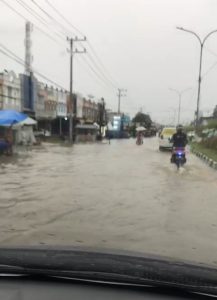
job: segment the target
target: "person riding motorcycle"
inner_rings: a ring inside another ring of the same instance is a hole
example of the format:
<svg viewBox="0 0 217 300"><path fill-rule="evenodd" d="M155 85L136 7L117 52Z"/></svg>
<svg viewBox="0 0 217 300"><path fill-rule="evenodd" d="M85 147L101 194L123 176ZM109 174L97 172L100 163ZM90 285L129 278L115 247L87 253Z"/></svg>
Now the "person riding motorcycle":
<svg viewBox="0 0 217 300"><path fill-rule="evenodd" d="M171 141L173 144L173 148L185 148L186 144L187 146L188 141L187 136L183 131L183 127L182 125L178 125L176 128L176 133L172 136ZM172 164L175 160L175 155L176 154L172 153L171 162Z"/></svg>

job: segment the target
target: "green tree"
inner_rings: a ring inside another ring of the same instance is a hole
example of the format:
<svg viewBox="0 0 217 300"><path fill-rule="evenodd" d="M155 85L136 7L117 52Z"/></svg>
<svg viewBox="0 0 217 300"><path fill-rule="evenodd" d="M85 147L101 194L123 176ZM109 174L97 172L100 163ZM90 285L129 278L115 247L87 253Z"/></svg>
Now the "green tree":
<svg viewBox="0 0 217 300"><path fill-rule="evenodd" d="M147 128L150 128L152 124L152 121L149 115L147 114L141 113L143 112L138 112L135 116L132 121L134 123L141 123L139 124Z"/></svg>

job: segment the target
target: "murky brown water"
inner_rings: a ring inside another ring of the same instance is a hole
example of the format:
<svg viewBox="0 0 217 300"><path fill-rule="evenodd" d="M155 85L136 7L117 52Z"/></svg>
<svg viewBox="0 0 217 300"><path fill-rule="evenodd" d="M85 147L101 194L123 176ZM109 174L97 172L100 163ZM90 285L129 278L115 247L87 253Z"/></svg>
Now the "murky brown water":
<svg viewBox="0 0 217 300"><path fill-rule="evenodd" d="M20 153L18 157L8 158L0 157L0 182L1 186L0 199L0 245L37 245L41 244L58 245L78 245L139 251L217 264L217 172L211 169L193 155L188 154L188 162L184 170L179 173L169 162L170 153L158 152L157 139L146 139L143 146L136 146L134 140L127 140L111 141L111 145L103 144L76 145L72 148L57 145L45 144L40 148L31 151Z"/></svg>

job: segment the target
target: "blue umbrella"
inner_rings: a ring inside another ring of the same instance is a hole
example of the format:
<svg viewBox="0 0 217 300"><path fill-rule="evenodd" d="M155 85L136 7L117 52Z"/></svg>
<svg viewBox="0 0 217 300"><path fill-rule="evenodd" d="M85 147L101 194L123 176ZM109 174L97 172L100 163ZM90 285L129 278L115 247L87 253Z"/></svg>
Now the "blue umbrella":
<svg viewBox="0 0 217 300"><path fill-rule="evenodd" d="M8 126L21 122L27 118L28 116L22 113L18 112L14 110L0 110L0 126Z"/></svg>

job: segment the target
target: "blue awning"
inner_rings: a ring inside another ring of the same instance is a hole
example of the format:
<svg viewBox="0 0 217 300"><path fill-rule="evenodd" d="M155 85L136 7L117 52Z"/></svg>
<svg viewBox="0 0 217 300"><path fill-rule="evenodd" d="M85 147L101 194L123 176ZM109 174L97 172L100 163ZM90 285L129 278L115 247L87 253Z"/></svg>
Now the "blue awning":
<svg viewBox="0 0 217 300"><path fill-rule="evenodd" d="M8 126L24 121L28 116L25 114L18 112L14 110L0 110L0 126Z"/></svg>

